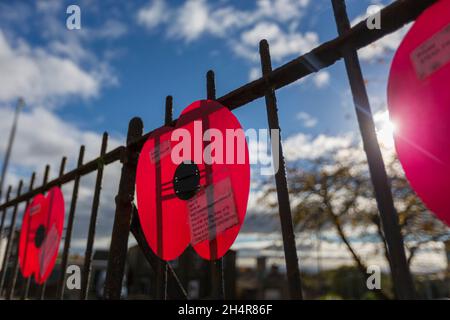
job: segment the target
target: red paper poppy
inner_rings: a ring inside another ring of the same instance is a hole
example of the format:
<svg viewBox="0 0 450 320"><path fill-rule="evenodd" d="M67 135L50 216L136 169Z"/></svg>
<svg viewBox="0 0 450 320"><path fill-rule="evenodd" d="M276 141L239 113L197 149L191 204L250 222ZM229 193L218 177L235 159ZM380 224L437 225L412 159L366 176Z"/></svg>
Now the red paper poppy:
<svg viewBox="0 0 450 320"><path fill-rule="evenodd" d="M57 187L53 187L46 196L40 194L35 197L26 209L22 224L19 242L19 263L21 272L24 277L34 276L36 283L40 284L44 283L51 273L55 264L61 239L64 221L64 201L62 191Z"/></svg>
<svg viewBox="0 0 450 320"><path fill-rule="evenodd" d="M250 185L250 173L248 149L242 128L235 116L225 107L215 101L204 100L194 102L183 111L175 127L164 127L152 133L142 149L137 168L136 188L138 211L143 230L150 247L160 257L165 260L176 259L190 243L199 255L206 259L217 259L223 256L234 242L245 217ZM191 146L189 153L181 148L182 144ZM236 137L227 139L227 134L236 133ZM205 159L205 155L211 155L213 159Z"/></svg>
<svg viewBox="0 0 450 320"><path fill-rule="evenodd" d="M450 1L446 0L438 2L423 13L416 21L403 40L394 57L391 68L388 87L388 104L391 120L396 124L395 141L397 154L412 187L430 210L434 212L440 219L450 225L450 203L447 198L450 193L450 149L448 148L450 135L450 92L449 88L450 78Z"/></svg>

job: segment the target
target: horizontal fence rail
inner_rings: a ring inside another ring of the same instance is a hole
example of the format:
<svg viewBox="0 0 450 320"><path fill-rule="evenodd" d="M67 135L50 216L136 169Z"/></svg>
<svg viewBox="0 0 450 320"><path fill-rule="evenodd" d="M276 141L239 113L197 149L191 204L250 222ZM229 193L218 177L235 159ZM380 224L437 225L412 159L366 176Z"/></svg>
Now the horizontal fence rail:
<svg viewBox="0 0 450 320"><path fill-rule="evenodd" d="M133 202L137 159L143 145L153 131L142 134L143 123L140 118L133 118L129 125L126 144L106 152L108 135L104 133L99 157L84 163L84 146L81 146L77 168L64 173L65 157L62 162L59 177L47 182L50 166L46 167L43 185L33 188L31 183L28 191L21 193L21 183L15 198L11 197L11 185L8 189L6 200L0 207L1 220L0 233L3 233L8 208L13 208L13 212L6 250L9 259L12 244L18 205L24 201L27 205L35 195L44 193L51 188L74 181L62 256L61 267L56 296L59 300L63 298L67 266L80 177L97 171L83 271L81 299L88 298L93 249L104 166L119 161L123 164L116 200L116 208L110 247L104 297L108 299L119 299L121 295L122 281L124 275L129 233L133 234L148 263L157 275L157 298L179 297L186 299L188 295L185 287L170 264L159 259L147 245ZM280 129L275 91L344 59L356 106L362 105L370 116L364 119L358 114L363 142L372 139L375 133L372 129L373 122L356 51L399 29L414 20L426 9L439 0L398 0L381 10L382 29L368 30L366 19L350 29L344 0L332 0L339 36L332 40L324 43L307 53L277 68L272 69L268 42L260 42L262 76L216 99L232 111L257 99L265 97L269 128ZM391 272L397 298L414 298L414 292L408 268L405 263L403 243L391 194L378 144L365 145L377 201L382 220L390 255L395 255L395 259L390 259ZM283 155L281 150L278 160L282 167L275 177L290 295L293 299L302 299L300 275L288 195ZM224 274L223 261L219 260L210 264L212 297L225 298ZM13 254L13 277L11 287L4 289L8 260L3 261L3 268L0 277L0 291L8 292L8 298L13 298L18 270L17 254ZM216 98L214 73L210 70L207 74L207 98L212 99ZM172 118L172 97L168 96L166 102L165 126L175 125L177 120ZM28 297L31 281L30 276L25 281L21 296L24 300ZM38 288L38 298L45 298L45 284ZM168 292L167 282L173 283L172 292ZM381 181L372 175L381 175Z"/></svg>

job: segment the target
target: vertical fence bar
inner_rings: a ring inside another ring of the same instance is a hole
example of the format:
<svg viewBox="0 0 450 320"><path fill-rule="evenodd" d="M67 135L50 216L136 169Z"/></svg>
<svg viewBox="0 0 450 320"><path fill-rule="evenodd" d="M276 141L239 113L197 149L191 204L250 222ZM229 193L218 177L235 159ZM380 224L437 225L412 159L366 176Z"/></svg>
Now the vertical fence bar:
<svg viewBox="0 0 450 320"><path fill-rule="evenodd" d="M7 208L5 208L2 213L2 217L0 225L0 242L2 241L3 237L3 231L6 217L7 213ZM7 191L6 200L6 204L10 199L12 189L12 187L13 186L9 185ZM3 266L3 260L5 260L5 254L3 258L4 259L0 262ZM1 272L3 272L3 267L2 270ZM1 242L0 244L1 246Z"/></svg>
<svg viewBox="0 0 450 320"><path fill-rule="evenodd" d="M134 145L130 145L132 141L142 136L143 130L143 124L140 118L135 117L130 121L127 136L127 147L123 149L121 160L123 164L121 174L118 193L116 197L116 206L115 215L110 247L107 272L104 291L104 297L107 299L120 299L127 252L129 232L133 207L132 202L134 198L137 161L139 155L140 149Z"/></svg>
<svg viewBox="0 0 450 320"><path fill-rule="evenodd" d="M67 158L63 157L60 164L59 177L62 177L64 173ZM45 296L46 287L47 285L47 281L45 281L41 288L40 299L40 300L44 300Z"/></svg>
<svg viewBox="0 0 450 320"><path fill-rule="evenodd" d="M13 299L14 295L14 292L16 284L19 271L19 255L18 250L17 248L17 253L13 270L13 276L10 288L8 293L7 294L7 299L9 300ZM30 179L29 187L28 191L31 192L33 189L36 174L33 172ZM29 198L25 203L25 207L23 213L23 217L25 214L25 212L29 204L30 200Z"/></svg>
<svg viewBox="0 0 450 320"><path fill-rule="evenodd" d="M5 220L7 213L7 208L5 208L2 213L2 217L0 227L0 241L1 241L3 233L3 231ZM5 203L9 202L10 197L11 193L12 187L10 184L7 190L7 194L6 198Z"/></svg>
<svg viewBox="0 0 450 320"><path fill-rule="evenodd" d="M57 294L56 298L62 300L64 295L65 284L66 274L66 270L68 262L68 258L70 247L73 225L74 216L75 214L78 195L79 184L81 176L77 172L74 182L72 194L71 205L69 211L68 220L67 224L66 229L63 252L61 260L60 271L60 276L58 285L57 290ZM83 165L83 161L85 149L84 144L80 148L78 157L77 168L79 168Z"/></svg>
<svg viewBox="0 0 450 320"><path fill-rule="evenodd" d="M389 260L391 271L391 275L394 286L396 297L400 299L412 299L416 296L410 271L407 263L403 240L398 221L398 216L394 206L393 199L381 151L378 143L370 105L360 65L356 51L343 47L343 54L348 77L350 84L361 134L370 172L383 229L388 249ZM350 28L350 24L346 10L345 0L332 0L333 8L338 31L340 35L345 34Z"/></svg>
<svg viewBox="0 0 450 320"><path fill-rule="evenodd" d="M237 271L236 268L236 257L237 255L235 250L229 250L223 258L224 282L227 285L224 287L225 293L225 298L229 300L235 300L236 298Z"/></svg>
<svg viewBox="0 0 450 320"><path fill-rule="evenodd" d="M105 132L103 135L100 154L100 159L98 165L96 181L91 212L91 216L86 247L85 256L84 266L82 278L82 285L80 295L80 299L84 300L88 300L90 278L92 257L93 255L93 248L95 237L98 209L100 201L100 194L102 186L102 182L104 166L103 158L106 152L108 139L108 134Z"/></svg>
<svg viewBox="0 0 450 320"><path fill-rule="evenodd" d="M10 258L11 249L13 244L14 238L14 234L16 221L18 208L19 204L15 204L14 207L13 212L10 223L10 228L6 247L5 252L3 257L1 274L0 281L0 296L4 295L3 294L3 288L5 284L7 271L8 267L8 263ZM17 190L17 197L19 197L21 193L23 184L23 180L20 180Z"/></svg>
<svg viewBox="0 0 450 320"><path fill-rule="evenodd" d="M21 299L24 300L28 299L29 291L31 284L32 276L29 276L24 283L24 287ZM46 185L48 181L48 177L50 169L50 165L46 165L44 173L42 186L44 186Z"/></svg>
<svg viewBox="0 0 450 320"><path fill-rule="evenodd" d="M216 98L216 91L215 78L215 74L213 70L208 70L206 77L207 83L206 81L207 87L207 99L211 100L215 100Z"/></svg>
<svg viewBox="0 0 450 320"><path fill-rule="evenodd" d="M160 300L167 299L166 289L167 285L167 269L168 267L167 262L158 257L157 263L156 278L156 299ZM162 212L160 207L157 211L157 235L158 253L162 254L163 231L162 220ZM165 106L165 118L164 125L169 127L172 123L173 119L173 99L170 95L166 97ZM156 191L158 195L161 195L161 186L160 184L156 186ZM157 171L157 180L160 179L161 173ZM156 170L161 170L160 166L156 166Z"/></svg>
<svg viewBox="0 0 450 320"><path fill-rule="evenodd" d="M165 105L165 120L164 122L165 126L171 126L173 121L173 97L170 95L169 94L166 98Z"/></svg>
<svg viewBox="0 0 450 320"><path fill-rule="evenodd" d="M170 94L166 97L165 106L165 121L164 125L167 126L171 126L173 121L173 98ZM163 279L164 289L164 299L167 300L168 298L168 294L167 290L168 284L168 270L169 266L167 261L163 261L161 260L163 268L161 268L161 275ZM160 242L162 245L162 235L163 237L162 228L162 223L159 228L160 228L160 230L157 234L161 237Z"/></svg>
<svg viewBox="0 0 450 320"><path fill-rule="evenodd" d="M275 178L280 219L287 273L289 293L291 299L303 299L302 290L295 236L292 219L287 182L285 164L281 142L281 133L278 116L276 96L274 88L268 88L266 92L265 97L268 121L270 131L273 159L274 163L278 163L278 169L275 173ZM262 71L264 77L272 71L272 67L268 41L262 40L259 45ZM278 141L275 141L272 135L272 130L278 130ZM278 147L278 155L274 147Z"/></svg>
<svg viewBox="0 0 450 320"><path fill-rule="evenodd" d="M217 253L217 242L216 237L210 241L210 248L211 262L210 266L211 270L211 289L212 297L216 299L224 299L225 297L224 289L223 264L223 258L216 259ZM213 70L209 70L206 75L207 95L207 100L215 100L216 96L215 75ZM205 169L206 183L208 186L212 185L212 176L211 167L205 164ZM213 199L207 199L208 203L213 202ZM206 129L210 129L208 124ZM207 193L207 197L210 197L209 193ZM214 215L214 212L210 213ZM205 121L208 123L210 121ZM215 228L215 224L213 227Z"/></svg>
<svg viewBox="0 0 450 320"><path fill-rule="evenodd" d="M145 258L153 270L156 272L158 265L158 261L160 258L155 254L146 241L145 236L142 230L139 219L137 216L136 208L133 208L133 214L132 221L130 226L130 230L132 233L143 253ZM186 299L187 295L186 291L183 285L175 272L173 268L170 264L167 264L168 274L174 285L174 296L180 299Z"/></svg>

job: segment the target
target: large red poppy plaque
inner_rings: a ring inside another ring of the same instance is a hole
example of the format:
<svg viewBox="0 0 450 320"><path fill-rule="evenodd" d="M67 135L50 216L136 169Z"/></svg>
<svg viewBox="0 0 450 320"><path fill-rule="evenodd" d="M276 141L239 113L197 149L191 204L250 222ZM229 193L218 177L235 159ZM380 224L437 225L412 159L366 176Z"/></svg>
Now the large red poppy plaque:
<svg viewBox="0 0 450 320"><path fill-rule="evenodd" d="M191 104L181 113L175 127L163 127L155 131L150 135L141 152L138 163L136 182L136 192L139 218L147 241L152 250L165 261L177 258L190 244L202 258L214 260L223 256L231 246L237 236L245 217L250 185L250 171L248 149L243 130L238 120L227 108L213 100L201 100Z"/></svg>

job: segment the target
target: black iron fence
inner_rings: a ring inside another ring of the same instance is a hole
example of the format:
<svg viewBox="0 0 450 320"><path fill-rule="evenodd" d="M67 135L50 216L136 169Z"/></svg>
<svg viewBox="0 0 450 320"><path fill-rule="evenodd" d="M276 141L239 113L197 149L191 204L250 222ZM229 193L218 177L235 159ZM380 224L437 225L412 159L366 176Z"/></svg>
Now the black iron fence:
<svg viewBox="0 0 450 320"><path fill-rule="evenodd" d="M311 51L273 70L270 57L269 44L264 39L260 43L262 77L244 85L216 99L214 73L209 71L206 77L206 91L208 99L215 99L232 110L236 109L256 99L265 98L269 129L280 129L276 96L276 90L344 59L370 172L388 251L392 280L396 297L400 299L410 299L415 297L414 287L406 259L404 247L388 179L377 140L369 102L357 54L358 50L399 29L406 24L415 20L420 14L438 0L398 0L381 11L382 28L370 30L364 20L351 29L344 0L332 0L334 13L339 37L322 44ZM119 299L124 276L129 234L131 232L150 265L157 275L157 298L187 297L186 290L171 265L159 259L147 245L133 204L137 161L141 148L151 133L143 134L143 121L139 118L133 118L129 124L126 144L107 152L108 133L103 135L99 157L84 163L84 146L80 147L77 168L64 173L66 158L62 158L58 177L48 182L49 166L45 167L43 184L35 188L35 172L31 177L28 190L22 193L23 181L19 183L15 197L11 195L12 186L8 188L5 202L0 205L1 219L0 233L7 233L7 240L0 279L0 295L8 299L19 298L28 299L31 277L24 281L21 288L16 288L19 271L17 251L13 247L19 204L28 204L35 195L46 192L52 187L74 182L66 229L56 296L50 297L45 294L47 284L39 285L37 299L52 298L63 299L70 246L77 202L80 178L92 172L97 173L91 210L90 221L82 274L82 282L79 299L87 299L91 276L93 249L104 167L118 160L123 164L116 199L116 207L109 254L104 294L105 299ZM288 282L289 296L293 299L302 299L302 287L288 192L283 152L280 148L278 155L279 168L275 177ZM216 298L227 298L222 260L210 262L212 296ZM166 99L165 125L173 125L177 122L172 117L172 96ZM12 207L9 227L5 228L5 218ZM168 281L174 284L171 288L172 292L167 292Z"/></svg>

